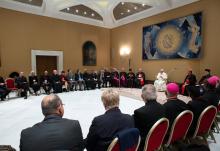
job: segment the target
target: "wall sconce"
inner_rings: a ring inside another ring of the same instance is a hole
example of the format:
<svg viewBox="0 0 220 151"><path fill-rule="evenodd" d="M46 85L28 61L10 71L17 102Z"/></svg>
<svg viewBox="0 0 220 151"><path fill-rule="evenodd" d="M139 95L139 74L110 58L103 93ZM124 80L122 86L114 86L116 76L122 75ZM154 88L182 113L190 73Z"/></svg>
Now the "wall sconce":
<svg viewBox="0 0 220 151"><path fill-rule="evenodd" d="M120 48L120 56L124 57L129 56L128 62L128 66L130 70L130 65L131 61L130 56L131 51L130 47L124 46Z"/></svg>

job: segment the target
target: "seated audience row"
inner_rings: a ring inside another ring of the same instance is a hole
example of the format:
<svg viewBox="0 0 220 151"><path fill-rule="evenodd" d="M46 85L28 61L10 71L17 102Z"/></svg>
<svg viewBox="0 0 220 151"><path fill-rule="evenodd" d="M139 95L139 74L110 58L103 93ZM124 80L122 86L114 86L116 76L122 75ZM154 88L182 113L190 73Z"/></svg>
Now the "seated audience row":
<svg viewBox="0 0 220 151"><path fill-rule="evenodd" d="M82 90L86 90L104 87L126 87L135 88L133 87L141 88L145 83L145 75L141 68L135 75L131 68L127 74L123 67L121 71L119 71L114 67L111 72L106 69L99 72L95 71L88 71L86 68L83 73L78 69L75 74L69 69L67 72L63 71L59 75L57 70L53 70L52 75L49 75L47 70L43 73L45 74L38 77L33 70L29 75L28 79L25 77L23 72L20 72L19 76L15 78L15 82L16 86L20 91L20 95L26 99L28 90L32 94L38 95L38 92L42 86L46 94L50 94L51 90L55 93L60 93L64 91ZM7 89L3 78L1 76L0 94L3 101L10 91Z"/></svg>
<svg viewBox="0 0 220 151"><path fill-rule="evenodd" d="M155 87L149 84L144 86L142 89L142 97L145 103L143 107L135 110L133 116L122 113L119 108L119 96L118 92L111 89L104 91L101 98L106 111L104 114L94 118L91 125L86 139L83 140L82 133L79 122L62 118L64 111L63 105L61 99L56 95L50 95L43 98L42 105L42 111L45 116L43 122L37 124L30 128L25 129L21 132L20 151L33 150L78 150L82 151L85 147L89 151L102 151L107 150L107 148L118 132L127 129L135 127L139 129L141 137L141 143L138 150L142 151L144 146L146 136L153 125L161 118L166 117L169 121L169 131L175 118L182 112L186 110L191 110L194 115L193 123L190 128L189 135L194 132L198 118L202 111L209 105L215 105L216 102L208 101L207 96L200 96L200 90L196 87L189 87L187 90L192 99L187 105L184 101L178 99L179 87L176 83L169 83L166 88L167 101L164 105L157 103L157 92ZM208 80L207 86L211 86L215 87L218 86L219 78L215 76L211 76ZM213 96L212 92L209 96Z"/></svg>

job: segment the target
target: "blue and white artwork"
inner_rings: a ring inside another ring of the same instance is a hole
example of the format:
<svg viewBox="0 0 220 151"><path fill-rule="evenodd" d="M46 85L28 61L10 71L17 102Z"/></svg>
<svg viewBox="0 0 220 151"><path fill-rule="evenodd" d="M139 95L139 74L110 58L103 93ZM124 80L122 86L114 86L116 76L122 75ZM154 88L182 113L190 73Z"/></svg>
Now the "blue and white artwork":
<svg viewBox="0 0 220 151"><path fill-rule="evenodd" d="M149 26L143 28L143 47L142 54L143 60L158 59L169 59L184 58L188 59L199 58L201 54L202 38L201 34L202 28L202 13L200 12L195 14L180 18L171 20L161 23Z"/></svg>

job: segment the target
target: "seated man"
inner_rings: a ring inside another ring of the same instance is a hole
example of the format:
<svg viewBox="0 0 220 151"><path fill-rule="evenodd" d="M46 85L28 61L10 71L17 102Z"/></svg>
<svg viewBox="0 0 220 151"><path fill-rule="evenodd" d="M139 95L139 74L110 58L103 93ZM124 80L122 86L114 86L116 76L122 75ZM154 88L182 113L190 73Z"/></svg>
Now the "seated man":
<svg viewBox="0 0 220 151"><path fill-rule="evenodd" d="M120 81L119 73L117 69L115 68L112 69L111 77L112 81L111 82L111 86L114 87L119 87Z"/></svg>
<svg viewBox="0 0 220 151"><path fill-rule="evenodd" d="M107 68L104 70L104 76L103 87L111 87L111 74Z"/></svg>
<svg viewBox="0 0 220 151"><path fill-rule="evenodd" d="M165 74L164 69L161 69L159 73L158 73L156 78L158 79L156 81L155 79L154 86L155 86L157 91L166 91L166 85L168 77L166 73Z"/></svg>
<svg viewBox="0 0 220 151"><path fill-rule="evenodd" d="M140 67L139 70L136 75L136 87L138 88L142 88L140 87L144 86L145 82L145 74Z"/></svg>
<svg viewBox="0 0 220 151"><path fill-rule="evenodd" d="M131 68L130 67L129 72L127 76L128 86L130 88L134 88L135 86L135 75Z"/></svg>
<svg viewBox="0 0 220 151"><path fill-rule="evenodd" d="M213 105L213 106L217 107L220 99L219 93L216 90L217 85L219 81L219 78L217 76L213 76L209 78L208 78L207 82L205 86L206 91L205 92L203 96L202 94L202 99L204 99L209 105Z"/></svg>
<svg viewBox="0 0 220 151"><path fill-rule="evenodd" d="M3 77L0 76L0 95L2 102L10 92L11 91L7 88L4 80Z"/></svg>
<svg viewBox="0 0 220 151"><path fill-rule="evenodd" d="M91 89L96 89L97 85L100 90L101 87L101 81L99 76L100 76L97 71L93 71L91 74Z"/></svg>
<svg viewBox="0 0 220 151"><path fill-rule="evenodd" d="M85 88L88 90L92 88L93 81L92 80L92 76L90 72L86 69L84 69L83 78L83 79L85 82Z"/></svg>
<svg viewBox="0 0 220 151"><path fill-rule="evenodd" d="M198 119L203 110L208 106L208 103L201 98L200 95L200 88L195 86L189 86L187 90L189 95L192 99L192 101L188 102L189 109L193 112L194 118L193 116L193 121L190 127L189 132L190 136L191 134L192 136L195 131L197 124Z"/></svg>
<svg viewBox="0 0 220 151"><path fill-rule="evenodd" d="M62 86L62 90L66 92L68 91L68 81L67 76L65 71L62 71L60 77L61 84Z"/></svg>
<svg viewBox="0 0 220 151"><path fill-rule="evenodd" d="M139 129L141 137L141 142L139 148L140 151L143 151L145 142L145 139L149 131L154 124L160 119L164 117L165 117L165 111L163 106L156 101L157 97L156 90L154 86L150 84L146 85L142 88L142 94L141 96L144 102L145 102L145 106L142 107L134 111L134 115L133 115L135 123L135 127Z"/></svg>
<svg viewBox="0 0 220 151"><path fill-rule="evenodd" d="M40 86L39 83L38 78L35 73L34 71L31 71L29 78L29 83L30 87L33 89L35 95L39 95L38 94L37 92L40 90Z"/></svg>
<svg viewBox="0 0 220 151"><path fill-rule="evenodd" d="M80 91L81 90L84 88L85 90L85 82L83 76L83 75L79 69L78 68L75 74L75 80L77 83L75 90L77 90L77 86L79 86Z"/></svg>
<svg viewBox="0 0 220 151"><path fill-rule="evenodd" d="M104 87L105 83L105 74L104 70L100 70L98 73L98 77L100 82L100 87L99 85L100 89L102 87Z"/></svg>
<svg viewBox="0 0 220 151"><path fill-rule="evenodd" d="M167 86L166 90L167 102L163 105L165 108L166 118L168 118L169 122L169 128L171 128L174 120L175 120L175 119L182 111L187 110L189 109L188 105L184 102L183 101L178 99L177 96L179 92L179 86L175 83L169 83Z"/></svg>
<svg viewBox="0 0 220 151"><path fill-rule="evenodd" d="M27 99L27 91L29 91L29 86L27 80L27 78L25 77L23 72L20 72L19 77L16 78L15 81L16 84L18 89L20 90L20 93L21 97L24 97L24 99Z"/></svg>
<svg viewBox="0 0 220 151"><path fill-rule="evenodd" d="M188 96L187 89L188 86L195 86L197 82L196 76L193 74L191 68L188 72L187 76L185 77L184 82L182 85L181 94L187 96Z"/></svg>
<svg viewBox="0 0 220 151"><path fill-rule="evenodd" d="M42 111L45 117L43 121L37 124L32 127L22 130L21 134L20 143L20 150L23 151L42 151L63 150L67 150L82 151L83 149L83 140L81 128L79 122L75 120L71 120L63 118L62 117L64 113L64 110L62 102L60 98L56 95L50 95L44 97L41 103Z"/></svg>
<svg viewBox="0 0 220 151"><path fill-rule="evenodd" d="M86 145L87 151L106 151L109 145L114 138L116 134L120 131L130 128L134 128L134 123L133 118L129 115L121 113L121 112L119 108L119 94L115 91L111 89L104 91L101 98L106 111L105 114L99 116L94 118L92 122L92 124L89 130L86 141Z"/></svg>
<svg viewBox="0 0 220 151"><path fill-rule="evenodd" d="M120 74L119 73L120 79L120 87L127 87L127 73L126 73L124 68L122 68Z"/></svg>
<svg viewBox="0 0 220 151"><path fill-rule="evenodd" d="M75 91L76 89L76 85L75 76L70 69L68 69L67 74L68 86L68 90L73 91L75 87Z"/></svg>
<svg viewBox="0 0 220 151"><path fill-rule="evenodd" d="M40 79L40 82L41 88L42 86L46 94L50 94L51 87L52 85L51 78L48 74L48 71L44 71L44 75L42 75Z"/></svg>
<svg viewBox="0 0 220 151"><path fill-rule="evenodd" d="M202 77L199 81L200 86L201 85L204 85L207 80L207 79L211 77L211 70L209 69L205 69L206 74L202 76Z"/></svg>
<svg viewBox="0 0 220 151"><path fill-rule="evenodd" d="M51 77L52 85L54 93L61 93L62 91L62 86L60 76L57 72L57 70L53 70L53 73Z"/></svg>

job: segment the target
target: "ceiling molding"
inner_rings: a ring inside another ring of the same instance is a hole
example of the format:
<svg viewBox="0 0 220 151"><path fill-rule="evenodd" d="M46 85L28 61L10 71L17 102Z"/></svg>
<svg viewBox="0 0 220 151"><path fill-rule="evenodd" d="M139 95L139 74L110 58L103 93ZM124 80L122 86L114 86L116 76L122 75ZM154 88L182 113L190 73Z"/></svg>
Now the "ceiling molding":
<svg viewBox="0 0 220 151"><path fill-rule="evenodd" d="M191 3L199 1L200 0L43 0L43 3L41 7L20 3L22 2L16 2L12 0L0 0L0 7L27 13L33 14L50 17L59 19L64 20L76 22L102 27L109 28L113 28L117 27L133 22L165 12ZM121 2L129 2L143 4L143 3L152 7L148 9L134 14L126 17L119 20L116 20L113 13L114 8ZM82 4L90 8L95 11L103 17L103 21L93 19L76 15L70 14L59 11L73 6L80 5Z"/></svg>

